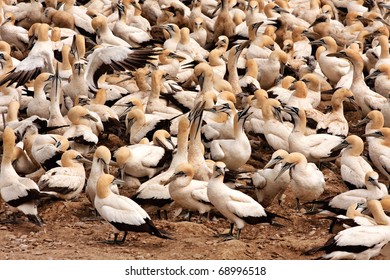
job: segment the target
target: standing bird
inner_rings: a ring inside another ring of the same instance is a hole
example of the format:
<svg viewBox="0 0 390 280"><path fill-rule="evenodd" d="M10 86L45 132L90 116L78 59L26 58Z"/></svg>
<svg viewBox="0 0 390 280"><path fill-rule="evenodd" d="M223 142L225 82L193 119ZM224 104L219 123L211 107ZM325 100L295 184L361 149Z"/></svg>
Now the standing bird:
<svg viewBox="0 0 390 280"><path fill-rule="evenodd" d="M248 114L249 106L241 111L237 112L234 118L234 139L216 139L211 142L210 147L211 158L216 161L222 161L226 164L228 169L232 170L236 170L246 163L249 159L251 155L251 146L248 138L243 129L245 121L251 113Z"/></svg>
<svg viewBox="0 0 390 280"><path fill-rule="evenodd" d="M96 187L97 181L101 174L109 174L109 166L111 158L111 152L107 147L102 145L98 147L95 151L92 162L91 170L88 178L85 191L90 202L94 205L94 201L96 194ZM118 187L112 189L113 193L119 194ZM111 185L114 187L117 185Z"/></svg>
<svg viewBox="0 0 390 280"><path fill-rule="evenodd" d="M297 152L293 152L286 156L283 161L283 165L278 175L274 180L276 181L282 174L288 170L290 170L290 184L291 188L295 195L296 199L296 209L300 209L300 202L305 201L313 201L319 198L322 193L324 192L326 183L323 174L317 167L314 163L308 163L306 157L302 154Z"/></svg>
<svg viewBox="0 0 390 280"><path fill-rule="evenodd" d="M282 161L289 153L281 148L273 153L270 161L266 165L263 169L257 170L252 176L252 181L255 188L255 192L258 202L264 207L270 206L275 199L276 196L279 204L281 204L284 191L286 190L290 182L290 177L289 173L285 173L276 180L275 179L279 173L281 169L282 165ZM269 168L273 166L273 168Z"/></svg>
<svg viewBox="0 0 390 280"><path fill-rule="evenodd" d="M123 181L118 180L113 176L109 174L102 174L97 181L97 191L94 203L95 207L98 212L105 220L111 224L114 230L114 240L107 243L123 243L126 239L127 235L129 231L138 232L147 232L160 238L169 239L169 238L161 233L155 226L146 211L136 203L129 198L113 193L110 188L112 184L122 183ZM119 231L125 231L122 240L118 240Z"/></svg>
<svg viewBox="0 0 390 280"><path fill-rule="evenodd" d="M365 174L369 171L373 171L372 167L365 158L361 156L363 152L364 148L364 144L363 140L359 137L355 135L349 135L344 141L331 150L341 150L340 167L341 176L343 180L349 189L364 188L365 186L365 180L364 182Z"/></svg>
<svg viewBox="0 0 390 280"><path fill-rule="evenodd" d="M192 211L196 211L201 215L205 213L209 213L213 207L208 198L207 193L207 188L208 182L206 181L195 180L193 179L195 172L193 166L187 162L183 162L176 167L175 171L171 177L165 183L165 185L168 185L169 191L171 197L174 201L175 205L181 207L190 211L189 216L190 221Z"/></svg>
<svg viewBox="0 0 390 280"><path fill-rule="evenodd" d="M239 191L230 188L226 185L223 182L225 174L226 166L223 162L216 162L214 166L213 173L207 187L207 194L210 201L220 213L224 216L231 222L229 236L232 237L233 233L234 225L236 225L238 229L236 238L239 239L242 228L247 224L270 223L272 224L275 217L283 218L278 215L268 212L257 202L249 196Z"/></svg>
<svg viewBox="0 0 390 280"><path fill-rule="evenodd" d="M372 162L375 167L385 176L390 180L390 128L385 127L374 131L370 133L367 133L361 136L370 137L374 137L374 139L369 141L368 149L369 155Z"/></svg>
<svg viewBox="0 0 390 280"><path fill-rule="evenodd" d="M36 183L32 180L28 178L23 178L18 175L12 165L13 153L14 153L16 137L12 128L6 127L3 134L3 154L1 163L0 184L0 192L2 200L12 207L17 209L26 215L30 221L37 225L42 226L43 224L42 219L39 217L37 209L37 203L40 197L40 192Z"/></svg>

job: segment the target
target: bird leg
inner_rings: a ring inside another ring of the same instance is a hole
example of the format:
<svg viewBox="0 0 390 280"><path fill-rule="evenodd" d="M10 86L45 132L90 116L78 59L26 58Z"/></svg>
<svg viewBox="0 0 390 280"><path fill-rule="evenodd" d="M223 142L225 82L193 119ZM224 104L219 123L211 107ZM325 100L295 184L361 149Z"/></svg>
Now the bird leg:
<svg viewBox="0 0 390 280"><path fill-rule="evenodd" d="M241 229L239 228L237 231L237 235L236 239L239 240L240 238Z"/></svg>
<svg viewBox="0 0 390 280"><path fill-rule="evenodd" d="M299 198L296 198L296 206L295 210L299 211L300 209L300 207Z"/></svg>
<svg viewBox="0 0 390 280"><path fill-rule="evenodd" d="M192 213L193 212L189 211L188 216L188 222L190 222L191 221Z"/></svg>
<svg viewBox="0 0 390 280"><path fill-rule="evenodd" d="M104 243L112 245L115 244L113 245L117 244L121 244L125 241L127 234L127 232L125 232L124 237L123 236L122 240L118 240L119 233L114 233L114 240L108 240L104 241Z"/></svg>
<svg viewBox="0 0 390 280"><path fill-rule="evenodd" d="M121 241L120 242L120 243L124 243L124 242L126 239L128 233L129 232L125 231L124 235Z"/></svg>
<svg viewBox="0 0 390 280"><path fill-rule="evenodd" d="M160 221L161 219L161 212L159 208L157 211L157 217Z"/></svg>
<svg viewBox="0 0 390 280"><path fill-rule="evenodd" d="M220 234L217 236L222 237L223 237L225 241L227 241L233 239L234 237L233 235L234 223L232 223L231 222L230 227L229 233L225 234ZM238 236L239 238L239 234L238 232Z"/></svg>

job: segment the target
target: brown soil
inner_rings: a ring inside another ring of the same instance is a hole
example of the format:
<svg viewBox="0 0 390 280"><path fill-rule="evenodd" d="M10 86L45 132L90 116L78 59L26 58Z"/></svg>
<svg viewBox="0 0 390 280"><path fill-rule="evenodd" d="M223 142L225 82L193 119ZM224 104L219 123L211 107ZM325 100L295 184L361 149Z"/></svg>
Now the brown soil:
<svg viewBox="0 0 390 280"><path fill-rule="evenodd" d="M275 203L266 209L288 218L288 221L280 220L281 227L264 224L260 225L247 225L242 231L240 240L232 240L226 241L216 235L228 230L230 224L222 217L199 221L195 216L190 223L185 217L180 216L174 219L170 216L168 220L158 220L154 213L150 213L157 227L172 234L173 240L162 239L143 233L129 233L126 242L121 245L111 245L103 242L114 237L110 225L106 222L96 217L91 205L83 192L77 201L64 202L60 201L43 202L39 207L40 214L45 222L44 227L38 227L28 222L26 218L20 215L16 224L4 223L0 225L0 259L111 259L115 260L124 259L229 259L301 260L317 258L321 253L311 256L302 255L306 250L322 245L332 236L328 231L330 220L320 219L315 215L307 215L302 211L295 210L295 199L288 188L285 199L281 206ZM322 197L334 195L347 189L340 179L339 168L335 163L323 169L327 184L326 190ZM270 159L271 151L264 145L260 145L253 151L253 157L245 167L249 170L262 167ZM0 208L0 220L5 220L9 218L10 210L4 203ZM347 112L348 116L353 124L361 117L357 112ZM110 138L110 145L112 150L116 149L120 143L118 139ZM121 191L123 195L129 195L133 190L124 187ZM380 255L374 259L390 259L388 255ZM351 133L361 133L361 129L352 128ZM112 173L116 175L116 170L112 169Z"/></svg>

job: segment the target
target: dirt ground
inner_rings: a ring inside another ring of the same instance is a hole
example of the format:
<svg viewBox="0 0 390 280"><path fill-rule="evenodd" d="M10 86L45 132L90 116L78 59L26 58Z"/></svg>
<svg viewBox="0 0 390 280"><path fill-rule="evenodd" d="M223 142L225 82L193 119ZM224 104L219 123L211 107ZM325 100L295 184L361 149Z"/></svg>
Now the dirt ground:
<svg viewBox="0 0 390 280"><path fill-rule="evenodd" d="M39 207L39 212L45 223L44 227L38 227L32 224L23 216L19 216L16 224L4 223L0 224L0 259L7 260L35 259L52 260L97 260L102 259L121 260L130 259L199 260L211 259L242 260L304 260L318 258L321 253L311 256L302 255L307 250L323 244L333 235L328 233L330 221L325 219L320 219L315 215L307 215L302 211L295 210L295 199L288 188L284 202L280 206L276 202L266 209L288 218L288 221L282 220L277 221L284 226L280 227L265 224L259 225L247 225L242 231L240 240L232 240L226 241L216 235L228 230L229 224L224 218L215 217L211 220L204 219L200 222L195 216L190 223L183 215L173 219L171 215L167 220L158 220L154 212L150 214L157 227L171 233L172 240L161 239L144 233L129 233L126 242L121 245L110 245L103 242L114 237L110 225L97 217L84 192L77 201L64 202L60 201L43 202ZM338 165L333 164L322 169L325 176L327 185L323 197L337 194L347 189L340 178ZM253 157L245 167L249 170L262 167L270 159L271 151L264 145L259 145L253 152ZM6 220L11 211L2 203L0 210L0 220ZM347 112L352 123L360 119L359 112ZM111 149L116 149L118 139L110 139ZM125 187L120 190L122 194L127 195L134 191ZM351 133L361 134L362 128L352 128ZM389 255L380 255L374 259L390 259ZM112 173L116 174L117 170L111 169Z"/></svg>

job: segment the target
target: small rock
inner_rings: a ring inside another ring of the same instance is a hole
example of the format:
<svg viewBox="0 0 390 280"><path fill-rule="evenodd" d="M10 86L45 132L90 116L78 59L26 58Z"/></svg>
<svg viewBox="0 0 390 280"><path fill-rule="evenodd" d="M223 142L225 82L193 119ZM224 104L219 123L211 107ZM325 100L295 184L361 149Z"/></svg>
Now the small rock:
<svg viewBox="0 0 390 280"><path fill-rule="evenodd" d="M308 235L311 236L315 234L316 232L317 231L313 230L311 232L310 231Z"/></svg>
<svg viewBox="0 0 390 280"><path fill-rule="evenodd" d="M88 225L86 223L82 222L76 222L74 225L74 226L82 228L88 228Z"/></svg>
<svg viewBox="0 0 390 280"><path fill-rule="evenodd" d="M195 259L202 259L203 257L203 255L199 254L194 254L192 257Z"/></svg>
<svg viewBox="0 0 390 280"><path fill-rule="evenodd" d="M0 230L8 230L7 226L2 226L1 225Z"/></svg>
<svg viewBox="0 0 390 280"><path fill-rule="evenodd" d="M14 235L7 235L6 238L7 239L10 241L17 239L16 238L16 236Z"/></svg>
<svg viewBox="0 0 390 280"><path fill-rule="evenodd" d="M41 255L46 254L44 252L38 251L33 251L32 254L35 255Z"/></svg>
<svg viewBox="0 0 390 280"><path fill-rule="evenodd" d="M83 235L90 235L94 233L94 231L90 229L88 230L83 231Z"/></svg>
<svg viewBox="0 0 390 280"><path fill-rule="evenodd" d="M25 244L21 244L19 247L20 249L24 251L28 249L29 247L29 246Z"/></svg>

